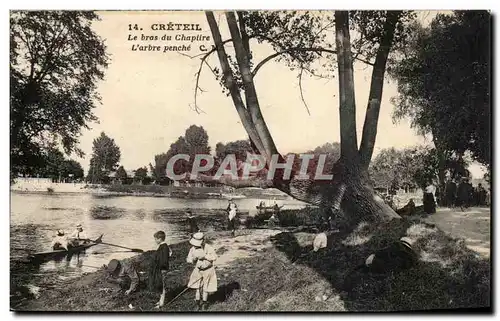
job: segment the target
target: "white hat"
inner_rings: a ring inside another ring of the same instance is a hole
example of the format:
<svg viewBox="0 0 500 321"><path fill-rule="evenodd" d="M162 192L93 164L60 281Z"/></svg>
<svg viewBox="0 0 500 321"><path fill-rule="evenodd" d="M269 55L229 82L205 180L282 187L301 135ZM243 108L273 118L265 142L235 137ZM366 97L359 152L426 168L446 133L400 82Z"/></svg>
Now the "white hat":
<svg viewBox="0 0 500 321"><path fill-rule="evenodd" d="M371 264L372 264L375 257L375 254L371 254L365 261L365 265L367 266L371 266Z"/></svg>
<svg viewBox="0 0 500 321"><path fill-rule="evenodd" d="M81 224L77 224L76 228L82 228L82 225Z"/></svg>
<svg viewBox="0 0 500 321"><path fill-rule="evenodd" d="M402 237L400 240L404 245L411 248L411 247L413 244L413 240L407 237Z"/></svg>
<svg viewBox="0 0 500 321"><path fill-rule="evenodd" d="M198 232L194 234L193 235L190 241L190 244L194 246L201 247L204 238L204 234L202 232Z"/></svg>
<svg viewBox="0 0 500 321"><path fill-rule="evenodd" d="M66 233L62 230L60 228L57 232L57 234L60 236L62 236Z"/></svg>

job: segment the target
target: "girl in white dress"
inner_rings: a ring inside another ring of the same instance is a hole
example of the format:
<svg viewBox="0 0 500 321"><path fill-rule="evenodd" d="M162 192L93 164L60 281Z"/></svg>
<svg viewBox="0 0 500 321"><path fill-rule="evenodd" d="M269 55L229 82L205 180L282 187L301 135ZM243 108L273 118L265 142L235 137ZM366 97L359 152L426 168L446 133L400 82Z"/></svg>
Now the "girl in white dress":
<svg viewBox="0 0 500 321"><path fill-rule="evenodd" d="M217 291L217 278L214 263L217 258L214 248L208 244L205 243L204 239L204 235L201 231L193 235L190 241L191 247L187 257L187 262L196 265L190 277L188 285L189 288L196 289L195 300L198 306L202 310L206 310L207 306L208 295Z"/></svg>

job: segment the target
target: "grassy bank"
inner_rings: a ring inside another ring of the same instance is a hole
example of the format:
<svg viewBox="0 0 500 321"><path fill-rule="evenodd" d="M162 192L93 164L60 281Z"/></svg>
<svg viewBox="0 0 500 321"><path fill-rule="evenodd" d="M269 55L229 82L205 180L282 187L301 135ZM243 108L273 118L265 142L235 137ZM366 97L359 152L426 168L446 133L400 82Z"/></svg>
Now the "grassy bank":
<svg viewBox="0 0 500 321"><path fill-rule="evenodd" d="M490 307L490 262L466 248L462 241L451 238L434 226L415 219L369 226L361 225L353 232L346 234L340 232L329 235L327 248L315 253L310 251L314 234L302 232L297 233L263 230L240 230L237 238L232 238L224 231L209 232L207 236L219 253L217 273L219 278L219 290L211 299L210 311L390 311ZM103 271L97 271L75 280L62 282L54 288L42 291L37 299L30 299L19 305L18 310L83 311L152 311L159 297L159 293L152 293L143 289L127 298L116 292L117 287L105 275ZM420 258L418 264L409 270L384 274L353 272L353 268L362 263L368 255L404 235L412 238ZM189 246L186 242L172 246L174 254L172 270L169 275L169 298L173 298L184 289L192 267L185 262ZM194 293L188 291L163 311L192 311L194 307ZM132 258L141 271L147 271L151 260L151 251Z"/></svg>

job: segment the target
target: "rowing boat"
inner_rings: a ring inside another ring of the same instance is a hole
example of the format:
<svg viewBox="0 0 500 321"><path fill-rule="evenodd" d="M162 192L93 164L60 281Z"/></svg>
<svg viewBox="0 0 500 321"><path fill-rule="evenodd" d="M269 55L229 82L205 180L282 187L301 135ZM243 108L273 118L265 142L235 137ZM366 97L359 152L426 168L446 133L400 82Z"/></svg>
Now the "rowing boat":
<svg viewBox="0 0 500 321"><path fill-rule="evenodd" d="M256 206L256 210L257 209L259 214L275 213L276 212L280 211L284 206L280 206L276 207L275 205L271 206L263 206L260 205Z"/></svg>
<svg viewBox="0 0 500 321"><path fill-rule="evenodd" d="M34 253L29 255L28 258L31 262L35 262L38 263L52 260L65 257L66 256L70 257L71 256L82 252L89 248L98 244L102 242L103 233L99 238L96 239L87 244L83 244L75 247L71 247L67 250L63 249L43 252Z"/></svg>

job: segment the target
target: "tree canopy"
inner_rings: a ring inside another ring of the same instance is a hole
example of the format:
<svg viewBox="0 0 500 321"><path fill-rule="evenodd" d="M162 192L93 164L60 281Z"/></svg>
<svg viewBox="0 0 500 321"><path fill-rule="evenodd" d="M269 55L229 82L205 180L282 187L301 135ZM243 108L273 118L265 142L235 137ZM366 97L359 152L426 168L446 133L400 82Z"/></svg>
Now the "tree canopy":
<svg viewBox="0 0 500 321"><path fill-rule="evenodd" d="M51 147L43 151L42 156L42 162L37 166L36 170L30 172L27 174L33 175L37 175L43 177L50 178L54 180L61 181L67 180L80 179L84 177L84 172L81 164L74 160L66 159L63 153L54 147Z"/></svg>
<svg viewBox="0 0 500 321"><path fill-rule="evenodd" d="M121 156L120 148L117 145L114 140L102 132L98 138L94 139L92 148L93 152L91 157L89 170L87 179L93 183L106 181L111 171L115 171Z"/></svg>
<svg viewBox="0 0 500 321"><path fill-rule="evenodd" d="M98 15L89 11L12 11L10 17L10 121L11 167L12 172L25 172L34 167L39 166L39 160L48 141L54 141L62 146L67 155L74 151L81 155L81 151L75 147L82 128L88 128L88 123L97 120L92 111L100 101L100 97L96 90L97 82L104 78L104 71L108 64L108 58L103 40L91 28L92 22L98 20Z"/></svg>
<svg viewBox="0 0 500 321"><path fill-rule="evenodd" d="M438 15L427 29L417 24L413 25L413 36L406 49L402 50L400 58L391 64L390 75L397 80L399 95L392 99L396 107L394 119L409 118L414 126L423 134L431 134L437 149L452 151L462 155L467 151L471 152L474 159L486 165L490 164L491 147L490 110L490 60L491 44L490 40L491 16L488 11L456 11L451 15Z"/></svg>

